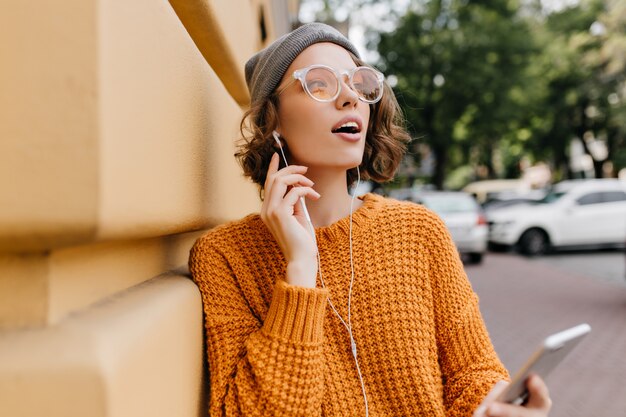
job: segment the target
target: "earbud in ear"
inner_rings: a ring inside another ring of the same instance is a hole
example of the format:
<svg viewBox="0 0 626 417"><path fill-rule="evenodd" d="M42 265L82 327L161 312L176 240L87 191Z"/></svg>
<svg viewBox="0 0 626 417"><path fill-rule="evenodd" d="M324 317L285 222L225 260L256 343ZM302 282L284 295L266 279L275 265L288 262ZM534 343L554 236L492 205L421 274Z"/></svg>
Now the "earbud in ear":
<svg viewBox="0 0 626 417"><path fill-rule="evenodd" d="M282 149L282 144L280 138L280 136L276 130L274 130L273 129L272 134L276 142L281 149Z"/></svg>
<svg viewBox="0 0 626 417"><path fill-rule="evenodd" d="M285 155L279 133L275 130L272 131L272 136L273 136L278 146L283 160L285 164L285 166L289 166L288 162Z"/></svg>

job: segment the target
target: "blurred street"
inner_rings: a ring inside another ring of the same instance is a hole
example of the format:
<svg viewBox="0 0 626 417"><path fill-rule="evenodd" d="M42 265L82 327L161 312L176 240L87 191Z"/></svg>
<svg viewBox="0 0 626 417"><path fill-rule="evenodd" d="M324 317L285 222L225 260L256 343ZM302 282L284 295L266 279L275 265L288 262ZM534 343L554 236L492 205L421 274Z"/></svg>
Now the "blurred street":
<svg viewBox="0 0 626 417"><path fill-rule="evenodd" d="M626 417L626 282L624 267L626 261L624 253L619 251L566 253L530 259L515 254L488 253L482 265L466 265L466 271L480 299L482 311L496 349L507 368L514 373L537 347L545 336L583 322L591 324L592 332L547 379L554 405L550 417Z"/></svg>
<svg viewBox="0 0 626 417"><path fill-rule="evenodd" d="M541 257L533 258L533 261L545 263L559 269L575 274L598 279L619 284L626 286L626 254L617 250L605 251L590 251L564 252L552 253Z"/></svg>

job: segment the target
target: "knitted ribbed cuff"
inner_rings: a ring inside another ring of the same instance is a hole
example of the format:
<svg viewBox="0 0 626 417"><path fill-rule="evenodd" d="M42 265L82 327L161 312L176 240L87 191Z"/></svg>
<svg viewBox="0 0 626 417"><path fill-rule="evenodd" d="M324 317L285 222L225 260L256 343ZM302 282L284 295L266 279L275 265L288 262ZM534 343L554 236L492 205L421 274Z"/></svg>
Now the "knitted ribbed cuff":
<svg viewBox="0 0 626 417"><path fill-rule="evenodd" d="M328 296L328 291L324 289L299 287L290 285L281 280L276 283L272 301L267 316L263 325L263 331L273 337L285 339L298 343L321 343L323 338L323 324Z"/></svg>

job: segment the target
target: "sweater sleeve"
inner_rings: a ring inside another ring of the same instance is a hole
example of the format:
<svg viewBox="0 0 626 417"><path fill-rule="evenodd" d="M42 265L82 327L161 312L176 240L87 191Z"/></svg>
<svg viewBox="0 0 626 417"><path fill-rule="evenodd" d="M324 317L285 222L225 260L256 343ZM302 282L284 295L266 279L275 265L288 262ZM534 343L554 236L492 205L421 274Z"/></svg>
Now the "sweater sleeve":
<svg viewBox="0 0 626 417"><path fill-rule="evenodd" d="M191 250L189 263L192 277L200 289L203 301L210 384L210 416L320 416L323 391L323 323L327 301L327 291L315 288L311 289L291 286L278 278L274 290L272 300L263 323L252 311L225 256L207 242L206 238L200 238Z"/></svg>
<svg viewBox="0 0 626 417"><path fill-rule="evenodd" d="M430 234L425 245L429 248L430 264L430 273L434 296L434 308L439 358L444 388L444 401L447 417L470 416L498 380L508 380L508 373L495 352L479 309L478 298L473 291L465 273L459 255L446 227L439 218L432 213L427 228Z"/></svg>

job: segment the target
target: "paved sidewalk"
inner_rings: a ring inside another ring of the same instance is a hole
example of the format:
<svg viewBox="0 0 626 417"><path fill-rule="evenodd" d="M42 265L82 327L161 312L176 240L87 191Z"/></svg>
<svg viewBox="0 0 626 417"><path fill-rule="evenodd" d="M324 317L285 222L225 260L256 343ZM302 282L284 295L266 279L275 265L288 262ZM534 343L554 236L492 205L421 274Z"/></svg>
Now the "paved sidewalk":
<svg viewBox="0 0 626 417"><path fill-rule="evenodd" d="M535 262L513 254L489 254L485 258L485 262L479 266L467 265L466 271L481 301L481 309L495 346L503 362L511 372L515 372L548 334L585 322L591 324L592 332L564 361L547 379L554 405L550 417L626 417L626 287L574 274L542 262Z"/></svg>
<svg viewBox="0 0 626 417"><path fill-rule="evenodd" d="M557 252L533 259L533 262L539 262L546 263L559 269L567 271L574 274L597 278L618 284L626 287L626 259L624 251L620 250L614 250L612 251L589 251L567 252Z"/></svg>

